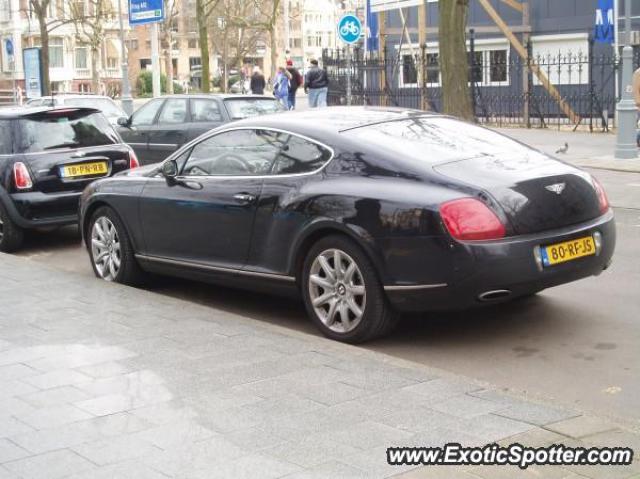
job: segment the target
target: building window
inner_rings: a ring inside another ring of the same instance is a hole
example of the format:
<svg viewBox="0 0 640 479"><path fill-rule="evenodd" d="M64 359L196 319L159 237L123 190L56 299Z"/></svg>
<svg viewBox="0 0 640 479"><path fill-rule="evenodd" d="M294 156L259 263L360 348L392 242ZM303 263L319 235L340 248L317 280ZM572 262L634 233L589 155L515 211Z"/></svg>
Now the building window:
<svg viewBox="0 0 640 479"><path fill-rule="evenodd" d="M196 49L199 47L198 44L198 40L196 39L188 39L188 48L191 49Z"/></svg>
<svg viewBox="0 0 640 479"><path fill-rule="evenodd" d="M11 20L11 15L10 0L0 0L0 21L7 21Z"/></svg>
<svg viewBox="0 0 640 479"><path fill-rule="evenodd" d="M88 47L77 47L75 50L75 68L78 70L84 69L88 69Z"/></svg>
<svg viewBox="0 0 640 479"><path fill-rule="evenodd" d="M417 86L417 72L415 60L413 55L402 55L402 65L401 86Z"/></svg>
<svg viewBox="0 0 640 479"><path fill-rule="evenodd" d="M142 58L144 59L140 59L140 68L143 72L144 71L151 67L151 60L147 58Z"/></svg>
<svg viewBox="0 0 640 479"><path fill-rule="evenodd" d="M201 68L201 57L190 57L189 60L190 71L192 71L195 69L199 69L200 66Z"/></svg>
<svg viewBox="0 0 640 479"><path fill-rule="evenodd" d="M438 53L427 53L425 58L426 60L426 82L429 84L436 84L436 85L440 83L439 55Z"/></svg>
<svg viewBox="0 0 640 479"><path fill-rule="evenodd" d="M63 38L49 38L49 52L50 68L60 68L64 67L64 65Z"/></svg>
<svg viewBox="0 0 640 479"><path fill-rule="evenodd" d="M117 58L115 57L108 57L107 60L107 68L110 69L116 69L117 67Z"/></svg>
<svg viewBox="0 0 640 479"><path fill-rule="evenodd" d="M127 49L132 50L138 50L139 46L138 40L136 39L132 39L130 40L126 40L125 43Z"/></svg>
<svg viewBox="0 0 640 479"><path fill-rule="evenodd" d="M507 82L507 50L503 49L499 50L491 50L488 52L489 56L489 63L490 67L489 72L489 83L498 82Z"/></svg>

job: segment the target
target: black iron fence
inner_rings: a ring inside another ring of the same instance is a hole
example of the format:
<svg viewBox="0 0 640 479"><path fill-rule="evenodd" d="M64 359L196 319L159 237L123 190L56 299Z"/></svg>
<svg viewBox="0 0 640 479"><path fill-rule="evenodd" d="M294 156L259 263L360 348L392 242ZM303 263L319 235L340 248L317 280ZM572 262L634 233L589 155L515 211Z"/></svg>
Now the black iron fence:
<svg viewBox="0 0 640 479"><path fill-rule="evenodd" d="M500 125L541 126L582 125L592 129L608 129L612 124L619 90L616 86L616 72L621 70L620 59L613 54L595 54L592 41L587 52L547 54L534 54L528 44L529 60L521 58L513 49L475 51L473 40L468 55L468 76L471 95L476 117L479 122ZM330 105L346 104L347 100L348 77L351 81L351 103L355 105L391 105L437 111L442 111L441 75L438 52L424 46L420 48L386 50L377 55L365 55L358 47L352 51L350 57L345 50L324 50L322 60L330 78L328 101ZM634 68L640 67L640 50L634 53ZM565 107L560 106L557 97L563 98ZM545 85L545 78L552 87ZM543 75L536 75L538 69Z"/></svg>

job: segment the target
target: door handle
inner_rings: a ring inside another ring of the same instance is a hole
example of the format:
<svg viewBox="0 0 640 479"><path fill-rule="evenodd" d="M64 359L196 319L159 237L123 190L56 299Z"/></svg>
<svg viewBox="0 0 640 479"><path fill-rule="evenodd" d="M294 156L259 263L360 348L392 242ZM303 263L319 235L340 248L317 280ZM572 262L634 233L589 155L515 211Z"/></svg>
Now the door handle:
<svg viewBox="0 0 640 479"><path fill-rule="evenodd" d="M256 199L256 196L248 193L238 193L233 196L234 199L238 202L242 204L249 204L253 203Z"/></svg>

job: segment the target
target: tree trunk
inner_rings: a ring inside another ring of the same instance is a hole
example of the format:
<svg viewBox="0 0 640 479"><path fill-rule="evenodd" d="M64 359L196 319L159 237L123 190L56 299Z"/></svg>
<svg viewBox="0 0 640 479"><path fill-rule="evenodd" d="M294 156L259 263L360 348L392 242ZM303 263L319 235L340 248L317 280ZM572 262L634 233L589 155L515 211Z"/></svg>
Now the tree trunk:
<svg viewBox="0 0 640 479"><path fill-rule="evenodd" d="M199 40L201 57L201 66L202 84L201 89L203 93L210 93L210 76L209 53L207 21L205 10L204 0L196 0L196 12L199 36Z"/></svg>
<svg viewBox="0 0 640 479"><path fill-rule="evenodd" d="M277 31L276 25L272 25L269 31L271 49L270 58L271 62L270 75L270 82L275 78L276 74L278 59Z"/></svg>
<svg viewBox="0 0 640 479"><path fill-rule="evenodd" d="M50 60L49 53L49 34L46 22L46 8L43 12L38 11L36 13L38 20L40 33L41 47L42 73L42 93L45 97L51 95L51 91L49 67Z"/></svg>
<svg viewBox="0 0 640 479"><path fill-rule="evenodd" d="M102 94L99 90L100 85L99 66L100 61L99 49L96 45L91 45L91 74L92 94Z"/></svg>
<svg viewBox="0 0 640 479"><path fill-rule="evenodd" d="M444 113L468 120L473 120L474 116L469 87L468 62L465 37L469 0L439 0L439 61L442 77L443 111Z"/></svg>
<svg viewBox="0 0 640 479"><path fill-rule="evenodd" d="M167 82L166 87L166 94L174 94L174 75L172 57L172 35L169 30L166 36L166 41L168 45L166 59Z"/></svg>

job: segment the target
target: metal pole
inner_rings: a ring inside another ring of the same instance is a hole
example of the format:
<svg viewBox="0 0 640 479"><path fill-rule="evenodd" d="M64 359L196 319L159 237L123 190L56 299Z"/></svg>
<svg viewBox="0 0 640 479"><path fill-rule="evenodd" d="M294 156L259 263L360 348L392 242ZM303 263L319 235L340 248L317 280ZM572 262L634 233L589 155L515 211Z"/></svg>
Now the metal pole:
<svg viewBox="0 0 640 479"><path fill-rule="evenodd" d="M638 154L636 141L637 109L635 104L632 85L633 71L633 50L630 43L631 37L631 0L625 0L625 45L623 49L622 58L623 69L622 72L622 94L621 99L617 106L619 120L615 153L615 157L619 159L628 159L637 158Z"/></svg>
<svg viewBox="0 0 640 479"><path fill-rule="evenodd" d="M351 46L347 44L347 84L346 88L347 104L349 107L352 103L352 98L351 75L352 62L351 53Z"/></svg>
<svg viewBox="0 0 640 479"><path fill-rule="evenodd" d="M151 23L151 49L152 71L152 86L153 98L157 97L161 95L160 74L159 55L158 26L158 22Z"/></svg>
<svg viewBox="0 0 640 479"><path fill-rule="evenodd" d="M133 112L133 100L131 96L131 92L128 74L128 59L126 55L125 42L125 37L123 17L122 6L122 0L118 0L120 37L121 41L121 57L122 61L121 68L122 81L121 94L121 104L125 113L130 116Z"/></svg>

